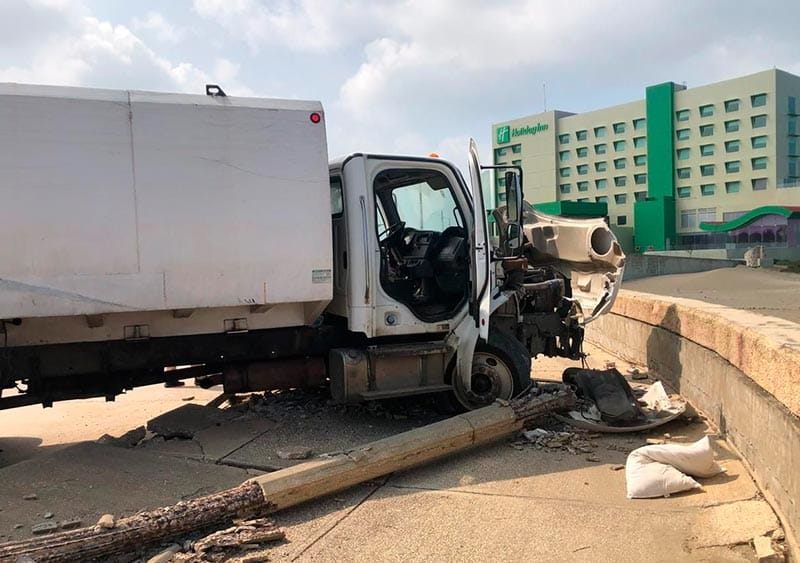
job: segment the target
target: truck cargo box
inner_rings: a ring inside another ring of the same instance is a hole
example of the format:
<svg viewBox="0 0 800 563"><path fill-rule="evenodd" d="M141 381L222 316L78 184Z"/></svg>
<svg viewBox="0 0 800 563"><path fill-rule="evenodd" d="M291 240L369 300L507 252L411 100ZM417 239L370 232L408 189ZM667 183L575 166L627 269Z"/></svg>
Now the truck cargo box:
<svg viewBox="0 0 800 563"><path fill-rule="evenodd" d="M310 323L332 296L332 263L328 168L324 119L311 119L312 112L322 116L322 104L315 102L0 84L0 319L30 319L52 317L80 317L87 320L78 333L68 337L50 324L51 337L28 331L16 331L17 345L60 341L124 338L123 325L136 324L138 316L157 323L159 318L170 319L161 327L149 328L164 335L231 330L225 319L252 318L250 328ZM238 308L215 313L209 309ZM192 316L204 326L194 326Z"/></svg>

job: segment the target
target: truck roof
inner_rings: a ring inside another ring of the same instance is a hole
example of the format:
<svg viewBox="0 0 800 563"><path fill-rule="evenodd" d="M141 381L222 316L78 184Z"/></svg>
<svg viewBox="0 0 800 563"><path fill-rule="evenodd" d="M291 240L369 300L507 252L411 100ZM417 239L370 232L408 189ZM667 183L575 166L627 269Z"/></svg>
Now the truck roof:
<svg viewBox="0 0 800 563"><path fill-rule="evenodd" d="M320 101L295 100L256 97L212 96L200 94L155 92L151 91L104 89L63 86L21 84L0 82L0 96L14 96L105 101L126 103L130 101L149 103L189 105L205 105L247 107L262 109L311 111L324 112Z"/></svg>

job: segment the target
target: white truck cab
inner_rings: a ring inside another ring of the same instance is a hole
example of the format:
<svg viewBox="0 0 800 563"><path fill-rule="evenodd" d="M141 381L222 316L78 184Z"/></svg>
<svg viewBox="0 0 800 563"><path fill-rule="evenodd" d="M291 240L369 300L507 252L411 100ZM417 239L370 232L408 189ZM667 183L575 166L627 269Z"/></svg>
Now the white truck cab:
<svg viewBox="0 0 800 563"><path fill-rule="evenodd" d="M318 102L226 97L219 87L209 86L205 96L0 84L0 196L0 342L0 408L92 396L109 398L139 385L189 377L234 392L328 384L336 401L351 402L425 393L444 393L466 409L515 396L530 384L530 359L540 354L580 358L584 324L611 307L620 282L625 258L605 221L568 219L540 214L522 200L521 170L506 170L507 205L492 212L499 232L490 234L476 145L470 141L468 182L454 165L442 159L357 153L328 163L324 111Z"/></svg>

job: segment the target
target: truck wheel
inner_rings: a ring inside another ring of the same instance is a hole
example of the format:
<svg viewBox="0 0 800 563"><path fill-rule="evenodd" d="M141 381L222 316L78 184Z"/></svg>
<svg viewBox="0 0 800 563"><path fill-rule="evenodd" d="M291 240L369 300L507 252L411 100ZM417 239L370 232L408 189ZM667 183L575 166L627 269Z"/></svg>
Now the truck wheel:
<svg viewBox="0 0 800 563"><path fill-rule="evenodd" d="M491 330L488 343L479 342L474 352L472 368L471 389L463 389L458 378L454 381L454 395L458 402L465 408L470 410L489 405L497 399L509 400L526 390L531 384L530 376L531 360L527 350L517 339L498 330Z"/></svg>

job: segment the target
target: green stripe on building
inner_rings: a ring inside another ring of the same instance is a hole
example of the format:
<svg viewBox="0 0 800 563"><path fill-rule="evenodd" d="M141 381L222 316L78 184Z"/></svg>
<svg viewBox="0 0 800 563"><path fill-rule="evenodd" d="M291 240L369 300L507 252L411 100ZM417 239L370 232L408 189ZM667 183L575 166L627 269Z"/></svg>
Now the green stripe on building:
<svg viewBox="0 0 800 563"><path fill-rule="evenodd" d="M648 189L647 200L634 203L634 235L635 245L643 249L650 248L663 251L667 246L676 242L676 225L674 171L674 128L673 124L675 84L671 81L646 88L647 150L647 175Z"/></svg>

